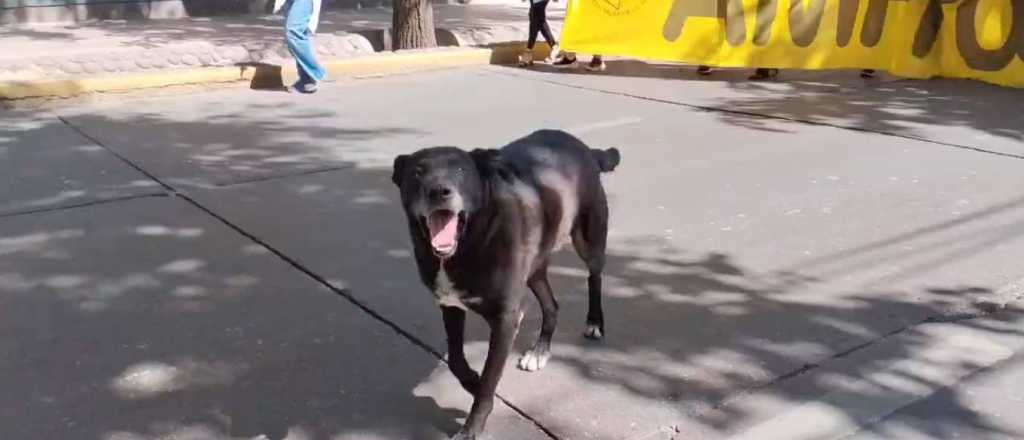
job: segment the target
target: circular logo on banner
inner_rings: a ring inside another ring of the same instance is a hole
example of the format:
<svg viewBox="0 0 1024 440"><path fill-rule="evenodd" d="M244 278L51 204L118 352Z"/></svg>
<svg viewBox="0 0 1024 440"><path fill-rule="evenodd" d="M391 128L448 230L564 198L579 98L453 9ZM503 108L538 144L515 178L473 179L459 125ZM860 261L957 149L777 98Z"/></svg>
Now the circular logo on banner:
<svg viewBox="0 0 1024 440"><path fill-rule="evenodd" d="M611 16L623 16L628 15L640 9L646 4L647 0L592 0L602 11Z"/></svg>

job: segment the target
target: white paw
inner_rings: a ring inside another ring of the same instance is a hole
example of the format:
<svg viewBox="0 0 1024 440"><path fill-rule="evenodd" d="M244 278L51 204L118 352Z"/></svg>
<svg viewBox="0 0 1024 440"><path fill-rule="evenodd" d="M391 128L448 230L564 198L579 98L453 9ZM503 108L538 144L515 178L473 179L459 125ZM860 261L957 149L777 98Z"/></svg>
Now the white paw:
<svg viewBox="0 0 1024 440"><path fill-rule="evenodd" d="M475 440L476 436L473 435L465 432L460 431L450 438L450 440Z"/></svg>
<svg viewBox="0 0 1024 440"><path fill-rule="evenodd" d="M520 358L518 366L521 370L532 372L537 371L544 368L550 358L550 353L538 354L532 350L528 351Z"/></svg>
<svg viewBox="0 0 1024 440"><path fill-rule="evenodd" d="M584 333L584 336L589 339L598 340L603 338L603 333L598 325L588 325Z"/></svg>

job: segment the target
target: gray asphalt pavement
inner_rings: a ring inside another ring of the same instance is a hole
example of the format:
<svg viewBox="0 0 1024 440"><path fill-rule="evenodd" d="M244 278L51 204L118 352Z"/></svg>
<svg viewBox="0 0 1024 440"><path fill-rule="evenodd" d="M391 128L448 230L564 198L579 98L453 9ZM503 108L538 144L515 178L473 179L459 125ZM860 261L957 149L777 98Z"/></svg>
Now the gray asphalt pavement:
<svg viewBox="0 0 1024 440"><path fill-rule="evenodd" d="M441 439L456 431L471 402L443 365L444 339L439 312L417 278L389 166L394 156L427 146L495 147L539 128L564 128L596 147L622 149L623 166L605 178L613 210L606 287L607 340L597 343L583 340L586 271L569 252L558 256L551 281L562 306L551 362L540 373L519 372L512 359L498 393L504 398L487 430L493 439L655 439L1022 438L1024 401L1013 384L1023 375L1024 315L1017 306L1024 278L1024 114L1018 111L1024 92L964 81L863 81L850 72L787 73L779 83L747 83L737 70L698 80L690 69L614 60L603 75L488 67L337 83L312 96L234 89L180 96L119 99L40 110L10 110L0 118L0 387L0 439ZM478 368L486 351L486 327L472 319L467 353ZM541 322L534 305L517 344L520 351L530 344Z"/></svg>

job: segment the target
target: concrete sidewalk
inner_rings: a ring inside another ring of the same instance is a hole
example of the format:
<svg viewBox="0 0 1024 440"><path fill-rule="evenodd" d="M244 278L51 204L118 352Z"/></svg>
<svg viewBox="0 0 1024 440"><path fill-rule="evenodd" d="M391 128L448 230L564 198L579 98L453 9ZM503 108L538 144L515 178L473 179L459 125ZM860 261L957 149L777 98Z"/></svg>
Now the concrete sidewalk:
<svg viewBox="0 0 1024 440"><path fill-rule="evenodd" d="M612 59L602 76L490 66L333 84L314 96L233 89L183 96L152 97L57 108L54 113L16 110L0 116L0 351L0 411L0 439L203 440L441 440L455 432L470 402L442 363L446 341L436 306L416 274L398 196L390 177L394 155L433 145L492 148L538 128L566 129L595 147L619 147L624 164L604 179L612 210L605 283L606 341L584 340L587 272L569 251L555 256L550 277L561 307L552 360L542 372L519 372L510 358L486 439L715 440L1024 438L1023 399L1015 385L1024 375L1024 281L1023 122L1017 108L1024 91L964 81L863 81L853 72L786 72L777 83L749 83L741 70L700 77L689 70ZM470 318L467 352L474 367L481 366L487 345L484 323ZM515 352L529 348L541 321L532 299Z"/></svg>
<svg viewBox="0 0 1024 440"><path fill-rule="evenodd" d="M238 16L170 20L104 21L82 24L59 24L0 27L0 98L14 98L52 94L76 94L75 81L118 78L131 83L131 76L145 75L148 81L138 81L142 87L165 77L170 83L207 81L212 68L227 69L215 79L251 79L252 74L238 67L248 65L283 66L286 73L293 64L282 39L282 16ZM527 26L527 4L510 4L506 1L498 4L436 5L434 11L440 46L463 48L489 46L526 40ZM316 44L318 53L329 67L333 61L393 56L383 37L391 27L391 11L388 7L366 9L324 11ZM550 14L554 30L559 32L564 11L553 8ZM493 54L471 54L472 63L499 62ZM52 86L32 89L29 85L55 83L63 84L62 88ZM456 64L466 64L466 55L451 56Z"/></svg>

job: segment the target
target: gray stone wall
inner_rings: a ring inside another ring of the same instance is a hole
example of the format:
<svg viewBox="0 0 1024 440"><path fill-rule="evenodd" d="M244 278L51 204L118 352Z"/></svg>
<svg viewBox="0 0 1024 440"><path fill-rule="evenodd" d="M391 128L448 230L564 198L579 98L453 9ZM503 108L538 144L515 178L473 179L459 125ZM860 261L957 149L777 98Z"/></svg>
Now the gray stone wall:
<svg viewBox="0 0 1024 440"><path fill-rule="evenodd" d="M75 22L110 19L160 19L241 14L260 14L269 13L274 0L93 0L0 0L0 25L19 23L60 22ZM324 8L350 8L387 7L391 5L391 0L324 0ZM450 0L435 0L436 3L448 3Z"/></svg>

